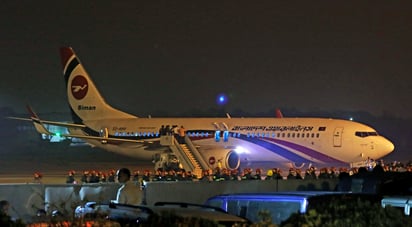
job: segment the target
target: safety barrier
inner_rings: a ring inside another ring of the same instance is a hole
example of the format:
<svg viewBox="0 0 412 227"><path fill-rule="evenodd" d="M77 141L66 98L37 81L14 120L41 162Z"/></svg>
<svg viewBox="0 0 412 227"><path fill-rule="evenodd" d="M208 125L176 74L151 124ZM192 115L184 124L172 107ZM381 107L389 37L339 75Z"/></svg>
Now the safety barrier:
<svg viewBox="0 0 412 227"><path fill-rule="evenodd" d="M94 184L0 184L0 200L8 200L12 206L10 213L11 217L19 218L28 223L40 208L50 212L54 210L58 210L64 214L69 215L73 214L75 207L90 201L105 203L115 199L117 190L120 186L118 183L98 183ZM230 181L208 182L199 181L169 182L149 182L146 187L145 192L145 200L148 206L160 201L173 202L204 203L207 198L218 194L242 192L263 192L305 190L334 190L339 180L271 180L267 181L253 180L246 181Z"/></svg>

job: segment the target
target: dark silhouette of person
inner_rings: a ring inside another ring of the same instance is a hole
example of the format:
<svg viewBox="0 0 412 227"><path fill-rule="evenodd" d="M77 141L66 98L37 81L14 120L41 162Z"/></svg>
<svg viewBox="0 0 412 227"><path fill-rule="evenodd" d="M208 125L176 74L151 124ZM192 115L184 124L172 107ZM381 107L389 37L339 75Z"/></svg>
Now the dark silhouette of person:
<svg viewBox="0 0 412 227"><path fill-rule="evenodd" d="M142 204L143 197L142 192L140 189L134 182L130 181L131 175L131 173L129 169L125 168L122 168L117 171L116 175L119 183L124 184L118 189L115 203L117 203L134 205L138 205Z"/></svg>

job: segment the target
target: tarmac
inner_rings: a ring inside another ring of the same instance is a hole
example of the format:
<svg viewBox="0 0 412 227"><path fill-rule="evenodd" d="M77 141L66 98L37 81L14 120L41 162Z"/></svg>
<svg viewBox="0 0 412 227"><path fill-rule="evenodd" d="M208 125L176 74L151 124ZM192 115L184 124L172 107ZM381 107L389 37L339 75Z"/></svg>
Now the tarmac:
<svg viewBox="0 0 412 227"><path fill-rule="evenodd" d="M21 183L38 183L34 179L34 173L38 172L42 174L41 182L47 184L56 184L65 183L69 171L73 170L76 172L75 177L79 181L83 171L97 171L107 173L111 170L116 170L122 167L126 167L133 171L138 170L142 171L146 169L154 170L153 164L149 161L143 162L139 160L109 152L101 149L88 146L71 146L67 143L50 143L43 141L32 141L28 143L24 140L19 144L14 146L6 150L0 149L1 156L0 161L0 184Z"/></svg>

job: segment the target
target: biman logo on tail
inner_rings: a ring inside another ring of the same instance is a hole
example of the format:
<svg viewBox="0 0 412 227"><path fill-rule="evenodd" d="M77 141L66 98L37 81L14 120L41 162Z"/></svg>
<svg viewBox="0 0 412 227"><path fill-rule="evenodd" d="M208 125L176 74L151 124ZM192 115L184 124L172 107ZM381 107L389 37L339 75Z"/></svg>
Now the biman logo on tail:
<svg viewBox="0 0 412 227"><path fill-rule="evenodd" d="M71 82L71 89L73 97L79 100L83 99L86 95L88 91L88 85L87 81L83 76L79 75L78 75L74 77L74 78Z"/></svg>

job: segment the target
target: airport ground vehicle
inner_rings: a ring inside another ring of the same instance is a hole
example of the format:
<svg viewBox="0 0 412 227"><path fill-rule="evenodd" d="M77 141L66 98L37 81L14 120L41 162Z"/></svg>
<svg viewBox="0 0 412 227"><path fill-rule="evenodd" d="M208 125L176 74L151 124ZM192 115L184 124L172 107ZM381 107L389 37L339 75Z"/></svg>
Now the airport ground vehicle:
<svg viewBox="0 0 412 227"><path fill-rule="evenodd" d="M273 223L278 224L290 217L292 214L297 212L304 213L310 208L314 208L318 205L324 204L329 202L333 199L340 199L343 201L358 199L368 200L375 203L380 203L382 198L379 196L374 194L337 192L329 191L296 191L292 192L257 193L247 193L225 194L215 196L208 199L205 204L209 206L212 206L220 208L231 214L246 218L250 220L254 223L259 222L263 211L270 215Z"/></svg>
<svg viewBox="0 0 412 227"><path fill-rule="evenodd" d="M402 209L404 214L408 216L410 216L412 204L412 196L408 196L404 195L406 196L386 196L382 199L381 203L382 207L390 206Z"/></svg>
<svg viewBox="0 0 412 227"><path fill-rule="evenodd" d="M196 204L182 203L157 203L152 206L135 206L131 205L110 203L111 204L98 204L93 202L89 202L84 206L80 206L75 209L75 217L80 218L82 217L87 218L91 218L104 217L110 220L115 221L125 226L139 226L142 224L149 224L155 216L171 216L171 215L184 218L198 218L216 223L220 226L232 226L237 223L242 224L250 224L251 222L247 219L232 215L219 208Z"/></svg>

